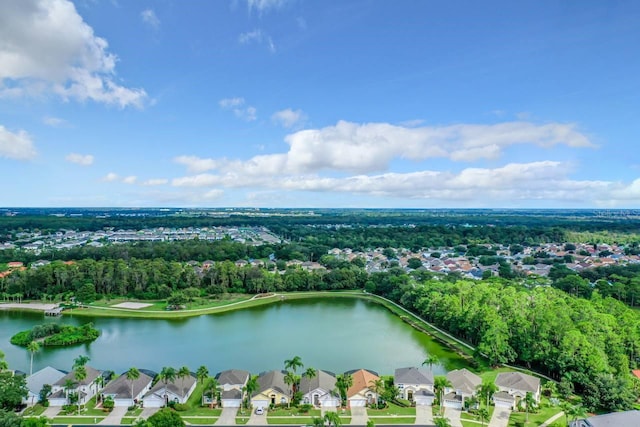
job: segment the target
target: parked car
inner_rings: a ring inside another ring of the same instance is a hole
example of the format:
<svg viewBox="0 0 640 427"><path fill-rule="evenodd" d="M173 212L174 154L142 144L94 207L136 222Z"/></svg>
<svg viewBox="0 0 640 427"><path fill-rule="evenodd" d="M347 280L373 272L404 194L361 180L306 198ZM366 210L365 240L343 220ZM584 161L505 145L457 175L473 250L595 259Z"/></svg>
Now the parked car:
<svg viewBox="0 0 640 427"><path fill-rule="evenodd" d="M255 409L255 414L258 415L263 415L264 413L264 409L261 407L259 407Z"/></svg>

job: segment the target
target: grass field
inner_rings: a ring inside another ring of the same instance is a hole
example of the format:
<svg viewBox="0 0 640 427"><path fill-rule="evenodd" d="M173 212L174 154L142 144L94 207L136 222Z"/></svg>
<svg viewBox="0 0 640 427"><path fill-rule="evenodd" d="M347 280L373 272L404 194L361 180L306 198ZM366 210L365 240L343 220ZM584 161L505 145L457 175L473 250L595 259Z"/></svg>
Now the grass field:
<svg viewBox="0 0 640 427"><path fill-rule="evenodd" d="M415 424L415 417L377 417L375 418L369 418L376 424Z"/></svg>

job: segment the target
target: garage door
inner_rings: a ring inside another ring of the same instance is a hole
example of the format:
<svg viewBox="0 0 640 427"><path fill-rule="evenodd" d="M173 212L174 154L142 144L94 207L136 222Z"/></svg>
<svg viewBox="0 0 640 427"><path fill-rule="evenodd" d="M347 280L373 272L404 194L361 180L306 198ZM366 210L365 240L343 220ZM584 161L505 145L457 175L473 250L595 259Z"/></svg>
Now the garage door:
<svg viewBox="0 0 640 427"><path fill-rule="evenodd" d="M261 408L267 409L269 406L269 401L266 399L252 399L252 401L251 401L254 408L263 407Z"/></svg>
<svg viewBox="0 0 640 427"><path fill-rule="evenodd" d="M458 409L462 409L462 403L458 401L454 401L446 400L444 402L444 406L450 408Z"/></svg>
<svg viewBox="0 0 640 427"><path fill-rule="evenodd" d="M511 408L512 406L511 402L495 399L494 402L494 403L496 407L505 408Z"/></svg>
<svg viewBox="0 0 640 427"><path fill-rule="evenodd" d="M222 399L221 402L223 407L240 407L241 403L241 400L237 399Z"/></svg>
<svg viewBox="0 0 640 427"><path fill-rule="evenodd" d="M353 399L349 401L350 406L353 407L362 407L366 406L366 399Z"/></svg>

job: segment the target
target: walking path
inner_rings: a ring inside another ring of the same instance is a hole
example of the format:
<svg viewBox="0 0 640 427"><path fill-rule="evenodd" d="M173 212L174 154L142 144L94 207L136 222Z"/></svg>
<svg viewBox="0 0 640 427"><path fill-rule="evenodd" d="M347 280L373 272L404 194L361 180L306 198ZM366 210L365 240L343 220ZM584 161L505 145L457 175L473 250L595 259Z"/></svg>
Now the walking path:
<svg viewBox="0 0 640 427"><path fill-rule="evenodd" d="M565 412L561 411L550 418L540 425L540 427L546 427L548 426L561 417L564 416L564 413Z"/></svg>

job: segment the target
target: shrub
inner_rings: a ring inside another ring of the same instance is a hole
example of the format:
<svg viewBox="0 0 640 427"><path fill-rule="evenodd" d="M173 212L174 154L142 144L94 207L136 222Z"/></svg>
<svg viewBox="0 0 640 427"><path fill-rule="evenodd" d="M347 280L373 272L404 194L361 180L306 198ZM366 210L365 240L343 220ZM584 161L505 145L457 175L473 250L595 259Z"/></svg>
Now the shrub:
<svg viewBox="0 0 640 427"><path fill-rule="evenodd" d="M186 411L189 409L189 405L186 404L176 403L172 405L172 407L173 409L180 412Z"/></svg>
<svg viewBox="0 0 640 427"><path fill-rule="evenodd" d="M299 411L303 413L305 413L309 412L312 408L313 406L310 404L303 404L299 406Z"/></svg>

